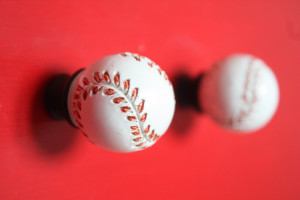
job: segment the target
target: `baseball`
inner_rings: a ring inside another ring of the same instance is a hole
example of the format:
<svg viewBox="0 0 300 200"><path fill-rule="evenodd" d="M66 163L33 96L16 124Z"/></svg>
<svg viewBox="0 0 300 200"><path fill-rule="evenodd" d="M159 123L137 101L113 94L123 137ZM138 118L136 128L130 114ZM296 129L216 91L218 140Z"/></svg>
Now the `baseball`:
<svg viewBox="0 0 300 200"><path fill-rule="evenodd" d="M198 97L199 102L204 112L208 114L215 122L231 130L234 130L242 132L248 132L258 130L267 124L271 119L277 108L279 100L279 90L277 81L275 75L267 65L260 59L250 55L237 54L228 57L215 64L212 69L205 74L203 79L200 84L199 88Z"/></svg>
<svg viewBox="0 0 300 200"><path fill-rule="evenodd" d="M164 71L151 60L143 56L126 52L118 54L107 56L97 61L76 76L70 87L68 95L68 109L70 117L72 121L92 143L111 151L120 152L131 152L141 150L151 146L165 133L169 126L173 117L175 106L175 99L172 85Z"/></svg>

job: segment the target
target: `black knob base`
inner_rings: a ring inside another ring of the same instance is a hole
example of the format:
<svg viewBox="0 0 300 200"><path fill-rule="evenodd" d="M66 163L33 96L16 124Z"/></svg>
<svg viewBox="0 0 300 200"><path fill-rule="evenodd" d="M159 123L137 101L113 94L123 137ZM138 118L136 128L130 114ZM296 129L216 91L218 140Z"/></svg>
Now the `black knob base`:
<svg viewBox="0 0 300 200"><path fill-rule="evenodd" d="M67 105L69 89L71 84L74 79L83 69L82 69L80 70L79 70L71 76L67 74L62 74L58 75L51 80L50 81L46 90L44 97L44 101L45 107L50 116L57 120L61 121L62 120L67 120L71 125L76 126L72 123L68 110L68 103Z"/></svg>
<svg viewBox="0 0 300 200"><path fill-rule="evenodd" d="M199 112L203 112L198 98L199 87L203 78L204 74L200 74L198 77L194 78L194 79L187 76L188 75L183 75L179 76L175 82L175 93L177 102L179 106L186 108L190 107L193 108Z"/></svg>

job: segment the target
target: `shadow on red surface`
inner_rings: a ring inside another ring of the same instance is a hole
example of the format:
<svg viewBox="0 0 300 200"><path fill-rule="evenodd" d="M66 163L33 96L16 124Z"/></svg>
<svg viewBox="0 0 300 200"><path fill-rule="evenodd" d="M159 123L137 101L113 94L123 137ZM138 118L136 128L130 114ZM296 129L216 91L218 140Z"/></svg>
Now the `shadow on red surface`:
<svg viewBox="0 0 300 200"><path fill-rule="evenodd" d="M31 116L33 140L39 150L41 150L42 154L47 155L54 156L58 154L62 154L70 148L71 148L73 143L75 142L77 129L73 127L65 121L58 121L52 118L47 112L45 108L44 101L43 103L45 93L47 86L52 78L58 75L58 74L51 71L47 71L43 77L41 77L42 82L37 86L34 99L32 103L32 116ZM58 67L53 67L54 69Z"/></svg>

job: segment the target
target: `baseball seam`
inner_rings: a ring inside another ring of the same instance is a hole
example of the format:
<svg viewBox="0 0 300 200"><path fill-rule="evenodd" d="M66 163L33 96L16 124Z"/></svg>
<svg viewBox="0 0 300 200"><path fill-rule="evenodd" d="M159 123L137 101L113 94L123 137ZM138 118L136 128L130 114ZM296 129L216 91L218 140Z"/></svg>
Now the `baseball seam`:
<svg viewBox="0 0 300 200"><path fill-rule="evenodd" d="M120 55L124 57L130 56L134 58L136 61L140 62L144 60L145 61L146 61L148 66L152 68L156 68L156 69L161 76L163 76L163 77L167 82L168 80L169 85L172 85L166 73L154 62L148 59L144 56L138 55L140 54L135 54L127 52L122 53Z"/></svg>
<svg viewBox="0 0 300 200"><path fill-rule="evenodd" d="M142 149L146 148L147 142L154 142L161 137L157 134L156 134L154 129L150 130L151 127L149 123L144 129L144 125L146 121L148 113L143 113L146 100L142 99L139 104L135 104L135 101L138 95L139 91L137 87L131 90L131 96L127 96L130 91L130 79L123 80L123 90L120 86L120 74L118 73L114 74L112 79L107 71L104 71L101 76L99 72L94 72L93 75L94 82L85 77L84 76L82 80L83 86L78 85L75 91L73 98L73 114L75 118L75 122L85 137L86 137L93 143L88 137L88 136L84 131L84 126L81 122L81 115L80 113L82 105L81 98L84 102L88 96L91 97L102 91L102 94L106 96L113 96L112 103L116 105L119 104L129 104L129 106L123 105L120 107L120 111L125 114L128 121L137 123L133 126L130 126L132 136L133 136L132 142L134 143L135 147ZM147 63L149 67L157 66L156 68L159 74L165 77L163 78L171 84L165 72L160 69L155 63L149 60ZM135 60L140 61L146 57L135 54L125 53L120 54L125 57L129 55L133 56ZM119 96L115 95L117 94L122 94ZM134 115L127 115L130 113Z"/></svg>
<svg viewBox="0 0 300 200"><path fill-rule="evenodd" d="M242 100L243 100L245 106L244 107L240 109L239 114L237 118L237 122L240 123L241 123L248 117L252 114L254 108L254 104L258 101L257 92L258 79L258 75L260 70L260 68L256 67L255 68L253 63L257 60L254 58L253 57L250 61L247 71L246 78L246 80L244 84L244 88L242 96Z"/></svg>
<svg viewBox="0 0 300 200"><path fill-rule="evenodd" d="M221 124L231 127L232 126L243 123L243 121L253 113L254 109L254 104L258 101L257 92L258 78L260 69L259 67L254 65L254 63L257 59L256 58L252 58L249 63L247 67L246 75L246 79L243 86L243 90L241 96L243 104L241 108L240 108L236 117L232 116L228 117L230 118L225 118L221 115L215 112L213 116L212 116L215 120ZM219 70L221 66L220 64L216 64L213 70ZM211 110L211 108L208 109Z"/></svg>

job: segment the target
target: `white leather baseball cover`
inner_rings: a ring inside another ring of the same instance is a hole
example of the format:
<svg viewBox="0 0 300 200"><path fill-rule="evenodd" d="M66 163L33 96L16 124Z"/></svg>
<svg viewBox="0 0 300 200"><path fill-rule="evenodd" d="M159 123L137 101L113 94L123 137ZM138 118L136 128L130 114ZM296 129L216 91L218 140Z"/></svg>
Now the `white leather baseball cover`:
<svg viewBox="0 0 300 200"><path fill-rule="evenodd" d="M220 61L209 71L205 74L200 86L199 96L199 100L204 112L211 116L212 119L221 125L232 130L242 131L243 132L254 131L261 128L268 123L274 114L277 108L279 99L279 90L277 81L275 76L269 67L261 60L250 55L239 54L230 56Z"/></svg>
<svg viewBox="0 0 300 200"><path fill-rule="evenodd" d="M175 101L173 88L165 72L160 69L154 62L147 58L137 54L127 53L123 53L107 56L97 61L78 75L74 80L70 88L68 98L68 108L71 119L76 126L78 126L83 133L91 142L108 150L119 152L130 152L144 149L154 144L165 132L168 128L173 117L175 106Z"/></svg>

